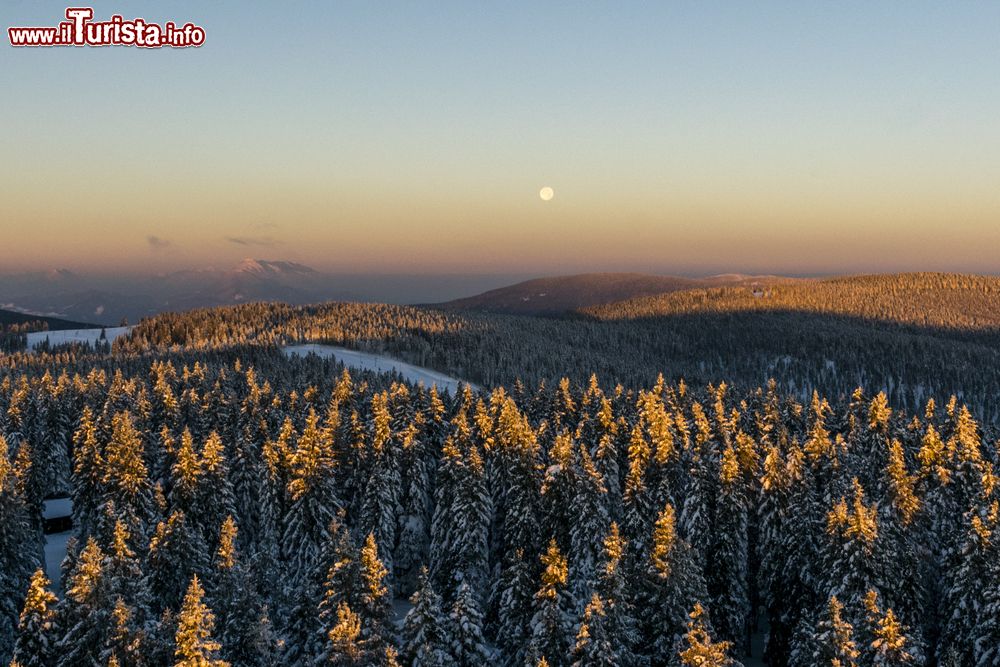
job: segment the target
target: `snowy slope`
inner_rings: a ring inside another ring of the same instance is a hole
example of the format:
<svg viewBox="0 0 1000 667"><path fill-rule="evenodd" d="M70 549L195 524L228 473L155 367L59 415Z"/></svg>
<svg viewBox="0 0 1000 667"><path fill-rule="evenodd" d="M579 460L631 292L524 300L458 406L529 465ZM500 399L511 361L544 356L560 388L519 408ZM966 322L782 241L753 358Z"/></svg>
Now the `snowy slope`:
<svg viewBox="0 0 1000 667"><path fill-rule="evenodd" d="M105 332L106 339L110 342L129 331L132 327L109 327L103 329L99 328L51 331L44 331L27 333L27 346L29 350L35 349L47 339L54 346L75 342L88 344L92 346L100 340L101 332Z"/></svg>
<svg viewBox="0 0 1000 667"><path fill-rule="evenodd" d="M439 391L447 391L455 395L461 385L468 384L473 390L478 391L478 386L440 373L426 368L416 366L385 356L362 352L334 346L314 344L306 344L283 347L285 354L291 356L304 356L312 353L324 358L332 357L347 367L383 373L397 372L408 381L415 383L422 383L426 386L436 385Z"/></svg>

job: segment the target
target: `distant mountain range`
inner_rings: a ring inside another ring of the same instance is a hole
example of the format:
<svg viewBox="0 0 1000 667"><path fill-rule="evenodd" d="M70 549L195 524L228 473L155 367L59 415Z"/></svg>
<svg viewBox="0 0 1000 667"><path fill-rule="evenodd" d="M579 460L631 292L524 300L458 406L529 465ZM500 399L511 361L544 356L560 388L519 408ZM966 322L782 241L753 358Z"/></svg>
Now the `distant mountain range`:
<svg viewBox="0 0 1000 667"><path fill-rule="evenodd" d="M556 315L585 308L643 297L650 297L672 292L725 286L756 285L762 286L795 282L799 279L776 276L756 276L737 274L725 274L701 278L689 278L676 276L633 273L589 273L583 274L533 279L468 297L433 305L437 308L454 311L480 311L526 315Z"/></svg>
<svg viewBox="0 0 1000 667"><path fill-rule="evenodd" d="M132 322L165 311L177 311L245 302L277 300L295 304L329 300L347 300L358 298L356 294L338 287L336 279L295 262L246 259L233 268L178 271L154 276L121 278L84 276L65 270L26 273L0 277L0 308L29 314L94 322L102 324L117 324L123 317Z"/></svg>

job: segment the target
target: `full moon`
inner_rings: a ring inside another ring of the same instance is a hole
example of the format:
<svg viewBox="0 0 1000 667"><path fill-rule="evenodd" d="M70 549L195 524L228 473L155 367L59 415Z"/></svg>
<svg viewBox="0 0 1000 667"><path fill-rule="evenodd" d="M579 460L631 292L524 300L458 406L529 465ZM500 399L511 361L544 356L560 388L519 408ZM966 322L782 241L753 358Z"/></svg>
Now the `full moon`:
<svg viewBox="0 0 1000 667"><path fill-rule="evenodd" d="M539 196L543 201L547 201L551 200L554 196L554 189L548 186L544 186L539 192Z"/></svg>

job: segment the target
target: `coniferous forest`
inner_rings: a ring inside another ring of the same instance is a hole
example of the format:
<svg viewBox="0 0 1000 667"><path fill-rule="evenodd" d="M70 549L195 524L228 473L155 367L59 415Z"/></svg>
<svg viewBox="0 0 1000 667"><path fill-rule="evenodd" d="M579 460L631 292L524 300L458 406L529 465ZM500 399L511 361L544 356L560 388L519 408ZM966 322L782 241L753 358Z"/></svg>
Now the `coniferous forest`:
<svg viewBox="0 0 1000 667"><path fill-rule="evenodd" d="M109 348L77 346L0 354L0 662L20 667L366 665L730 666L1000 665L1000 492L997 482L995 351L981 333L919 335L906 315L890 326L807 318L817 308L793 308L792 295L772 314L734 307L705 319L653 317L646 303L636 318L605 313L558 318L451 315L428 309L340 304L296 308L268 303L166 315L144 321ZM475 381L454 394L312 356L286 357L280 346L305 340L383 351ZM64 496L71 500L71 531L62 562L50 563L53 527L46 507Z"/></svg>

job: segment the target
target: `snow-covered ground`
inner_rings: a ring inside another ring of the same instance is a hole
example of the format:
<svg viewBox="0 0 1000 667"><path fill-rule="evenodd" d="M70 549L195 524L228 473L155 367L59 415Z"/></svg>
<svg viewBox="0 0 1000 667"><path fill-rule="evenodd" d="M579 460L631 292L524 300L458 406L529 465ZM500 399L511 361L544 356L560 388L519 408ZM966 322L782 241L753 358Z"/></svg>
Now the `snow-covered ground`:
<svg viewBox="0 0 1000 667"><path fill-rule="evenodd" d="M109 327L105 328L99 328L53 331L42 331L27 333L27 349L32 350L43 344L47 338L52 346L75 342L88 344L92 346L99 341L103 331L108 342L112 342L129 331L132 327Z"/></svg>
<svg viewBox="0 0 1000 667"><path fill-rule="evenodd" d="M74 531L66 531L66 532L51 534L45 536L46 541L44 553L45 553L45 569L46 575L50 581L52 590L58 595L61 595L61 575L60 571L61 565L66 556L67 550L67 543Z"/></svg>
<svg viewBox="0 0 1000 667"><path fill-rule="evenodd" d="M384 373L389 372L396 372L409 381L415 383L422 383L426 386L436 385L439 391L447 391L455 395L461 385L468 384L474 390L479 390L478 386L429 369L412 365L390 357L357 351L335 346L315 344L305 344L283 347L284 354L291 356L304 356L312 353L324 358L333 358L348 367Z"/></svg>
<svg viewBox="0 0 1000 667"><path fill-rule="evenodd" d="M52 588L56 594L61 594L60 567L66 555L68 539L73 535L73 530L45 535L44 564L45 572L51 583ZM72 502L70 498L55 498L45 500L43 506L43 516L46 520L72 516Z"/></svg>

